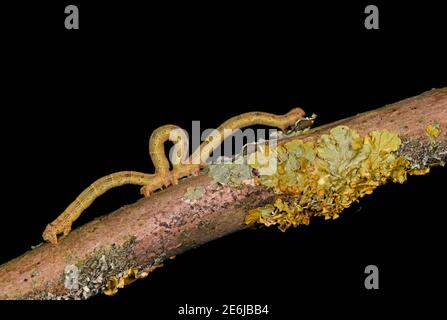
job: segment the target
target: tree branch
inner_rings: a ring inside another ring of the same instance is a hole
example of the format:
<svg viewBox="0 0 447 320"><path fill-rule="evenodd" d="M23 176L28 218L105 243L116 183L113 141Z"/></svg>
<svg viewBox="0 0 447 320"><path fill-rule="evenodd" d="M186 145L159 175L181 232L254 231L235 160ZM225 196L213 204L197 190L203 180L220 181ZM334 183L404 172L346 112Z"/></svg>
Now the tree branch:
<svg viewBox="0 0 447 320"><path fill-rule="evenodd" d="M275 198L274 192L261 186L245 185L234 187L214 183L206 173L183 180L176 185L100 218L74 230L57 245L44 244L0 266L0 299L59 299L88 298L106 289L106 293L112 294L118 289L138 278L144 277L168 258L210 241L245 228L244 220L248 210L270 204ZM409 99L310 130L297 138L304 140L315 140L335 126L346 125L363 135L373 130L387 129L398 134L405 143L405 147L400 152L408 158L414 159L413 165L422 170L432 163L434 149L426 132L427 125L440 124L441 134L436 140L436 160L447 161L447 88L430 91ZM184 197L189 187L203 187L206 193L193 204Z"/></svg>

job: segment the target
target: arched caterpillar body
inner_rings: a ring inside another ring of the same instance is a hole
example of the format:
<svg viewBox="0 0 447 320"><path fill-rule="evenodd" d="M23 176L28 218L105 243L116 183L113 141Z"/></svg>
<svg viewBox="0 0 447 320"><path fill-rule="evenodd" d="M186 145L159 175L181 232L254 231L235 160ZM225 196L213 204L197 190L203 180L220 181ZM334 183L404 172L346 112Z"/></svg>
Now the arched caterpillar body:
<svg viewBox="0 0 447 320"><path fill-rule="evenodd" d="M57 236L62 233L65 237L71 230L71 226L74 221L78 219L82 212L91 205L96 198L113 188L128 184L146 186L154 191L164 186L169 186L172 182L169 173L169 163L164 154L164 143L169 140L175 144L184 143L171 134L176 130L183 130L176 125L165 125L154 130L150 137L149 150L149 154L155 169L155 174L149 174L133 171L123 171L110 174L95 181L88 187L52 222L47 225L43 233L43 239L54 244L57 244Z"/></svg>
<svg viewBox="0 0 447 320"><path fill-rule="evenodd" d="M152 133L149 143L149 154L155 168L155 174L148 174L132 171L117 172L98 179L82 192L54 221L47 225L43 233L43 239L56 245L59 234L68 235L71 230L72 223L77 219L85 209L91 205L96 198L113 188L127 184L142 185L141 193L147 196L159 189L177 183L179 179L192 175L197 175L213 151L220 146L221 142L231 135L234 130L254 125L262 125L276 127L284 131L289 127L295 125L299 119L303 118L305 114L301 108L295 108L284 115L278 115L262 112L249 112L233 117L226 121L211 134L207 138L192 154L185 163L184 158L188 151L186 137L182 129L174 125L165 125L158 128ZM173 166L171 171L169 161L165 155L164 144L168 140L174 143L175 151L172 158Z"/></svg>

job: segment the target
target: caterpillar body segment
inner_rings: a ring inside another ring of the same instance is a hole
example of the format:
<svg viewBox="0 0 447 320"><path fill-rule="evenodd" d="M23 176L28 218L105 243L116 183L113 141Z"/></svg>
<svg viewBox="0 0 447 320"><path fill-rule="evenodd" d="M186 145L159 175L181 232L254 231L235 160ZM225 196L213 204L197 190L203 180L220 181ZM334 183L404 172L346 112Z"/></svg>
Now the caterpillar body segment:
<svg viewBox="0 0 447 320"><path fill-rule="evenodd" d="M160 178L153 174L148 174L132 171L123 171L108 175L97 180L84 190L65 210L62 214L58 216L56 220L47 225L47 226L43 233L43 239L52 243L57 243L57 236L60 234L67 235L71 230L71 226L74 221L78 219L82 212L92 204L94 200L109 190L113 188L128 184L139 185L143 186L152 183L153 181L160 180Z"/></svg>
<svg viewBox="0 0 447 320"><path fill-rule="evenodd" d="M149 151L150 157L155 168L155 173L163 175L167 175L170 170L170 165L169 161L165 155L164 142L170 141L176 144L181 142L179 137L174 133L178 130L183 131L180 127L173 125L164 125L154 130L151 135L149 145Z"/></svg>
<svg viewBox="0 0 447 320"><path fill-rule="evenodd" d="M180 179L193 175L195 176L199 174L202 165L190 164L179 164L181 165L174 166L173 170L169 172L169 175L167 176L165 181L170 181L172 185L176 185ZM140 193L147 197L151 195L155 191L161 187L156 183L150 183L145 185L141 188ZM168 185L162 185L167 188L170 184Z"/></svg>
<svg viewBox="0 0 447 320"><path fill-rule="evenodd" d="M195 164L198 163L205 165L205 163L208 159L213 151L217 149L224 140L233 134L235 130L255 125L261 125L279 128L283 131L296 124L298 120L304 117L305 113L301 108L294 108L284 115L279 115L263 112L249 112L231 118L223 123L207 137L207 138L193 154L191 157L191 163Z"/></svg>

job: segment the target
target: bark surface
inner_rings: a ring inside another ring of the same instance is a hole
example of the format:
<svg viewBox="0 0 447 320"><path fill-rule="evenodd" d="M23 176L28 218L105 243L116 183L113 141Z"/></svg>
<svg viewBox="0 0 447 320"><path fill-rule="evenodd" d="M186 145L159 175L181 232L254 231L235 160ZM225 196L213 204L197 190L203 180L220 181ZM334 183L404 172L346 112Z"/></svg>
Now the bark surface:
<svg viewBox="0 0 447 320"><path fill-rule="evenodd" d="M101 292L106 284L110 289L130 282L135 278L142 277L161 264L166 259L210 241L245 228L244 219L248 210L271 203L275 196L273 191L257 186L244 185L238 188L216 184L205 174L183 180L177 185L140 200L133 204L121 208L74 230L57 245L44 244L0 266L0 299L46 299L87 298ZM299 139L315 139L337 125L346 125L364 135L373 130L386 129L398 133L402 140L407 142L407 148L403 151L415 159L421 159L421 165L428 165L423 160L429 158L430 148L426 147L429 141L426 131L427 125L440 124L441 134L437 139L438 151L447 149L447 88L427 91L418 96L326 125L309 130L306 134L298 136ZM193 204L185 200L184 195L189 187L204 187L205 194ZM441 151L440 155L445 162L447 155Z"/></svg>

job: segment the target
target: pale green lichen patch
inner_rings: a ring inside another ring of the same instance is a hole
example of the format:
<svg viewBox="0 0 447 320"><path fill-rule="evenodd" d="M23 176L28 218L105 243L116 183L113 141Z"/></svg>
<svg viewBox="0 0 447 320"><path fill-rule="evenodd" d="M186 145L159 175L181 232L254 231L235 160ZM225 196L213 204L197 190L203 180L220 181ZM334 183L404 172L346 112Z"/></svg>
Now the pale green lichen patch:
<svg viewBox="0 0 447 320"><path fill-rule="evenodd" d="M249 224L257 222L266 225L277 225L283 231L290 227L309 223L311 216L322 216L326 219L337 219L340 212L367 194L371 194L376 187L385 183L389 180L402 183L406 180L409 161L395 154L402 143L398 135L387 130L373 131L363 139L356 131L346 126L339 126L332 129L329 134L324 134L316 142L298 140L294 140L279 146L275 149L266 151L259 158L265 157L265 153L277 159L277 169L275 173L267 175L260 174L255 180L256 184L262 185L274 189L278 195L274 203L261 208L254 209L247 214L245 222ZM254 160L253 168L259 170L266 166L266 161L261 162Z"/></svg>
<svg viewBox="0 0 447 320"><path fill-rule="evenodd" d="M200 199L204 194L205 194L206 190L203 186L199 186L197 187L188 187L183 197L185 201L189 203L193 203Z"/></svg>
<svg viewBox="0 0 447 320"><path fill-rule="evenodd" d="M228 185L233 186L237 186L241 185L245 181L253 179L252 172L252 168L245 163L245 160L244 163L225 163L213 164L209 165L208 171L208 175L212 178L214 182Z"/></svg>

